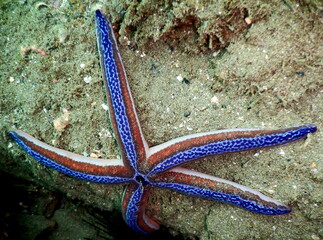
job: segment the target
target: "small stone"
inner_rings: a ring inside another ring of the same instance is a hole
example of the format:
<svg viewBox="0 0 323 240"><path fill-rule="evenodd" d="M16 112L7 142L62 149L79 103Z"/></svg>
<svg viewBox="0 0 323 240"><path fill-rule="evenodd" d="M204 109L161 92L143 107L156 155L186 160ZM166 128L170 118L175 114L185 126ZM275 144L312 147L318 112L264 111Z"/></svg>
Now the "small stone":
<svg viewBox="0 0 323 240"><path fill-rule="evenodd" d="M69 123L69 121L70 113L66 112L63 115L58 118L57 117L54 121L53 119L54 128L59 131L63 131Z"/></svg>
<svg viewBox="0 0 323 240"><path fill-rule="evenodd" d="M183 77L180 75L179 75L175 78L179 81L183 81Z"/></svg>
<svg viewBox="0 0 323 240"><path fill-rule="evenodd" d="M102 108L106 111L109 109L107 105L105 104L101 104Z"/></svg>
<svg viewBox="0 0 323 240"><path fill-rule="evenodd" d="M98 155L94 153L92 153L91 152L90 157L94 158L98 158Z"/></svg>
<svg viewBox="0 0 323 240"><path fill-rule="evenodd" d="M214 96L211 98L211 103L216 103L214 104L219 105L219 101L218 97Z"/></svg>
<svg viewBox="0 0 323 240"><path fill-rule="evenodd" d="M191 83L190 82L187 78L184 77L182 81L182 83L187 84L187 85Z"/></svg>
<svg viewBox="0 0 323 240"><path fill-rule="evenodd" d="M252 24L252 20L248 17L247 18L246 16L245 21L247 25L251 25Z"/></svg>
<svg viewBox="0 0 323 240"><path fill-rule="evenodd" d="M298 76L302 77L306 74L303 72L296 72L296 73Z"/></svg>
<svg viewBox="0 0 323 240"><path fill-rule="evenodd" d="M85 77L84 78L84 82L89 83L92 81L92 77L91 76L87 76Z"/></svg>

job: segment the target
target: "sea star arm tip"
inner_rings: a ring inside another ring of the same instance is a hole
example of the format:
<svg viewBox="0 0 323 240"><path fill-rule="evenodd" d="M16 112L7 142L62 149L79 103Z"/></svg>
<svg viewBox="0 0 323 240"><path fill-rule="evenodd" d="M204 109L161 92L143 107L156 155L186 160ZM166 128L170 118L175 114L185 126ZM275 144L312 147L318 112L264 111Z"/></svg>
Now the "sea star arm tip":
<svg viewBox="0 0 323 240"><path fill-rule="evenodd" d="M262 214L271 215L277 215L289 213L291 210L288 206L278 201L266 196L255 190L236 183L231 181L219 178L206 174L180 167L176 167L162 173L158 174L152 179L153 185L174 190L183 193L209 199L233 204L250 211Z"/></svg>
<svg viewBox="0 0 323 240"><path fill-rule="evenodd" d="M148 148L147 144L141 129L128 82L126 74L118 48L112 26L108 19L104 16L100 10L97 10L95 15L98 50L100 54L101 66L103 73L103 78L106 89L106 93L109 107L109 114L119 147L122 154L122 159L134 169L138 170L138 165L145 160Z"/></svg>
<svg viewBox="0 0 323 240"><path fill-rule="evenodd" d="M196 159L208 156L227 153L270 147L287 144L306 137L308 133L314 133L317 129L316 125L307 124L300 126L275 130L238 129L230 129L208 132L189 135L172 140L150 149L147 164L151 168L149 175L161 172L171 168Z"/></svg>
<svg viewBox="0 0 323 240"><path fill-rule="evenodd" d="M119 183L131 180L130 175L131 171L123 165L123 162L119 159L100 159L87 157L53 147L39 140L20 130L16 130L9 133L10 136L31 156L39 162L58 171L71 176L88 181L102 183Z"/></svg>
<svg viewBox="0 0 323 240"><path fill-rule="evenodd" d="M130 227L138 233L149 234L159 229L160 227L159 223L146 215L146 202L149 194L150 188L149 186L145 186L141 184L135 183L130 183L125 189L123 194L122 209L122 214L125 221Z"/></svg>

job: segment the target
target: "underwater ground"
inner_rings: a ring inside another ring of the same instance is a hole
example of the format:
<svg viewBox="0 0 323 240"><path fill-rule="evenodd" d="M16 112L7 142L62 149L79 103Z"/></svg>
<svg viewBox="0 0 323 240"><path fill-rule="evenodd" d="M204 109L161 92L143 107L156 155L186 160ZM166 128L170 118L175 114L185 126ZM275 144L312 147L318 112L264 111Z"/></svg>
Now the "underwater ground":
<svg viewBox="0 0 323 240"><path fill-rule="evenodd" d="M46 0L42 1L22 0L1 0L0 5L0 151L0 178L6 204L1 205L1 239L83 239L123 239L130 234L133 239L222 239L322 239L322 143L322 38L322 5L317 1L302 0L218 1L108 1ZM239 183L257 190L292 207L292 213L281 216L265 216L249 212L232 205L192 197L166 190L154 190L149 200L151 211L161 223L163 229L155 235L143 237L132 233L122 221L120 208L123 186L94 184L71 178L39 164L8 137L8 132L16 127L53 146L77 153L101 157L116 157L119 151L111 134L107 112L102 104L106 104L95 37L94 10L101 8L113 23L142 128L149 145L156 145L183 135L226 128L251 128L272 129L289 127L310 123L318 126L319 131L305 140L277 148L224 155L199 160L186 165L186 167Z"/></svg>

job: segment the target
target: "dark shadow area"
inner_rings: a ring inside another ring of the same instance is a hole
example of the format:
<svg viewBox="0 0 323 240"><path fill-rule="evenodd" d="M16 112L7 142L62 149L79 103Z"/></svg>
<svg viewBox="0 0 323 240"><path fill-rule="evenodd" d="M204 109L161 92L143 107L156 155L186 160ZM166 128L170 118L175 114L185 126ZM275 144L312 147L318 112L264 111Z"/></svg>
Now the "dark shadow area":
<svg viewBox="0 0 323 240"><path fill-rule="evenodd" d="M53 240L58 239L62 240L67 239L78 239L117 240L130 239L134 240L138 239L142 240L155 239L181 240L181 237L175 237L163 229L151 235L143 235L135 233L125 224L119 211L104 211L88 206L84 206L81 202L74 200L70 200L59 193L50 191L25 180L20 179L6 173L0 172L0 186L2 191L0 214L0 239L34 239L38 240L49 239Z"/></svg>

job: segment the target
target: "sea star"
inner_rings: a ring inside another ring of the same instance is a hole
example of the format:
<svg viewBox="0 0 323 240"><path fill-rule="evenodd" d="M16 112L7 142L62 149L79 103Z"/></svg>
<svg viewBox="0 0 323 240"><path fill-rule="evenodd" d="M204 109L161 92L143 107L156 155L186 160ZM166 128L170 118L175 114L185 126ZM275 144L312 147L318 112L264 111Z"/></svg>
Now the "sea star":
<svg viewBox="0 0 323 240"><path fill-rule="evenodd" d="M145 211L147 198L152 187L168 188L182 193L230 203L254 212L271 215L285 214L291 211L289 207L254 190L230 181L184 168L178 165L200 158L212 155L274 146L288 143L305 137L310 133L315 132L317 128L313 125L307 125L277 130L235 129L200 133L180 137L154 147L149 147L144 138L136 112L125 72L111 24L99 9L95 15L97 30L97 37L103 75L109 107L109 112L114 132L121 154L121 159L100 159L82 156L50 146L19 130L10 132L10 136L30 155L38 161L65 174L88 181L105 184L110 183L126 183L127 187L123 195L122 206L122 212L125 222L135 231L141 233L149 233L159 229L159 223L146 215Z"/></svg>

